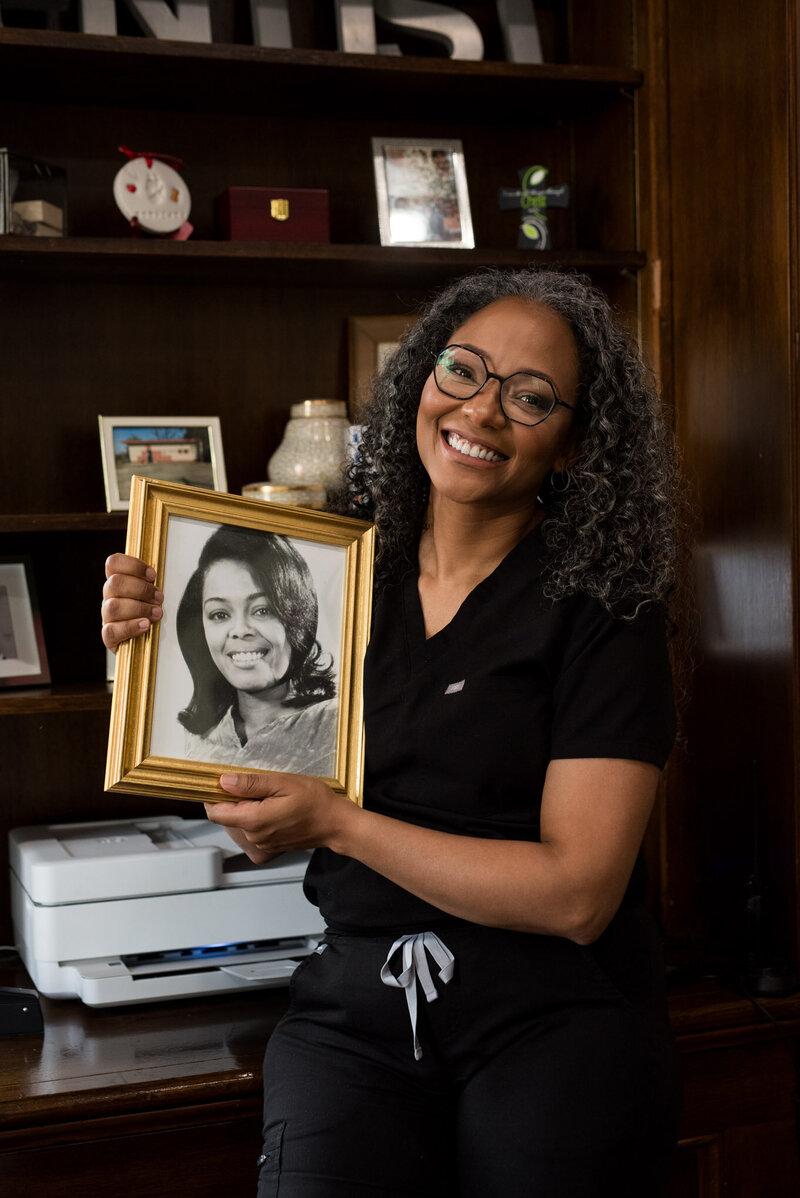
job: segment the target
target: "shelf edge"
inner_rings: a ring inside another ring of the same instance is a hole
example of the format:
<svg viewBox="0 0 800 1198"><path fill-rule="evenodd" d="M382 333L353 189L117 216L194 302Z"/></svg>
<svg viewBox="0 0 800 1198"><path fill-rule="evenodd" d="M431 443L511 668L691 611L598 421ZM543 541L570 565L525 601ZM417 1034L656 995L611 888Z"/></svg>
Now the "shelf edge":
<svg viewBox="0 0 800 1198"><path fill-rule="evenodd" d="M200 43L132 36L0 27L0 55L4 47L19 51L68 53L81 52L98 57L141 57L146 60L173 60L215 63L225 62L250 66L275 66L298 70L320 68L354 72L373 72L434 77L443 73L452 78L480 78L493 76L500 79L584 86L639 88L643 82L643 71L633 67L554 63L519 64L500 59L465 60L407 55L354 54L338 50L293 47L288 49L256 46L248 43Z"/></svg>
<svg viewBox="0 0 800 1198"><path fill-rule="evenodd" d="M62 686L22 689L6 692L0 691L0 715L24 715L63 712L110 711L112 684L103 682L79 687Z"/></svg>

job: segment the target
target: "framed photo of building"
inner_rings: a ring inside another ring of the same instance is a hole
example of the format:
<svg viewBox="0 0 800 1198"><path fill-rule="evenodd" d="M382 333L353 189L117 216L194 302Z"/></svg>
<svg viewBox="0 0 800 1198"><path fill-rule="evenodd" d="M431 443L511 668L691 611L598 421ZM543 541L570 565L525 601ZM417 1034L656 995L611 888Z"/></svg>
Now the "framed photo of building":
<svg viewBox="0 0 800 1198"><path fill-rule="evenodd" d="M133 416L102 416L98 416L107 510L128 510L131 480L134 475L219 491L227 491L227 486L219 417Z"/></svg>
<svg viewBox="0 0 800 1198"><path fill-rule="evenodd" d="M422 246L448 248L475 248L462 144L460 140L386 138L373 137L372 142L381 245L390 246Z"/></svg>
<svg viewBox="0 0 800 1198"><path fill-rule="evenodd" d="M0 562L0 687L16 687L34 685L46 685L51 681L33 575L30 560L1 557Z"/></svg>
<svg viewBox="0 0 800 1198"><path fill-rule="evenodd" d="M145 634L122 645L117 654L105 785L107 790L203 801L228 800L217 781L224 772L290 772L321 777L339 793L361 803L363 768L363 664L370 624L374 528L368 522L217 493L135 476L132 481L126 552L151 563L165 597L163 618Z"/></svg>

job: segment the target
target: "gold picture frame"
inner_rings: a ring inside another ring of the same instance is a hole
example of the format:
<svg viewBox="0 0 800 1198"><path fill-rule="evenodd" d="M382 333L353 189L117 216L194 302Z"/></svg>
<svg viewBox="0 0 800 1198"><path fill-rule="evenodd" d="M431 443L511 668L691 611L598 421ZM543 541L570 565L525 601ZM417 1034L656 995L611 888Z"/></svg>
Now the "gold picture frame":
<svg viewBox="0 0 800 1198"><path fill-rule="evenodd" d="M105 785L109 791L200 801L227 800L217 781L222 773L310 772L359 805L363 797L363 661L370 630L374 526L349 518L136 477L132 481L126 552L150 563L165 594L164 615L147 633L123 644L117 653ZM267 698L270 718L241 742L246 715ZM236 606L236 581L240 567L248 571L246 617ZM236 641L235 652L220 648L221 630ZM209 598L203 583L216 570ZM252 611L263 622L254 633ZM246 557L233 547L244 544Z"/></svg>
<svg viewBox="0 0 800 1198"><path fill-rule="evenodd" d="M368 399L371 380L383 364L387 356L395 350L403 334L420 318L416 315L402 315L353 316L348 318L349 411L353 421L357 423L359 413Z"/></svg>

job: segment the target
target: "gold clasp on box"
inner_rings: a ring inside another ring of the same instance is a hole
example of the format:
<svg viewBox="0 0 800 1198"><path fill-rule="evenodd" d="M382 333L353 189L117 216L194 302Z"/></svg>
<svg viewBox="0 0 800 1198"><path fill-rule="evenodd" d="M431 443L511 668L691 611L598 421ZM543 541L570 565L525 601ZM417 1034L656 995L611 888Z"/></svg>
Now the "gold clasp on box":
<svg viewBox="0 0 800 1198"><path fill-rule="evenodd" d="M270 213L272 218L279 221L286 221L289 217L289 200L284 198L270 200Z"/></svg>

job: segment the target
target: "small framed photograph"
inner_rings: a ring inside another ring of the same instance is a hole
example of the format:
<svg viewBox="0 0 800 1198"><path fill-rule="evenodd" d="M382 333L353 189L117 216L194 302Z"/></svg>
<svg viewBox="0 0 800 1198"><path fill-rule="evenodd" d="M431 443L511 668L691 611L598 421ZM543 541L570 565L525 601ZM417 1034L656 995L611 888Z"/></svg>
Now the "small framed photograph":
<svg viewBox="0 0 800 1198"><path fill-rule="evenodd" d="M201 801L225 800L217 779L224 772L287 772L317 776L355 802L361 803L363 768L363 662L370 626L374 530L371 524L349 518L133 477L126 551L152 564L165 595L163 619L142 636L122 645L117 654L105 785L107 790Z"/></svg>
<svg viewBox="0 0 800 1198"><path fill-rule="evenodd" d="M219 417L102 416L98 418L100 434L107 511L128 510L131 482L133 475L218 491L227 490Z"/></svg>
<svg viewBox="0 0 800 1198"><path fill-rule="evenodd" d="M352 419L357 420L360 409L368 398L371 379L397 347L404 332L419 319L416 315L378 316L357 316L348 318L349 370L349 408Z"/></svg>
<svg viewBox="0 0 800 1198"><path fill-rule="evenodd" d="M16 687L30 685L45 685L51 682L31 564L28 558L16 559L1 557L0 562L0 687Z"/></svg>
<svg viewBox="0 0 800 1198"><path fill-rule="evenodd" d="M390 246L421 246L451 248L475 248L462 145L461 140L385 138L376 138L372 140L381 245Z"/></svg>

